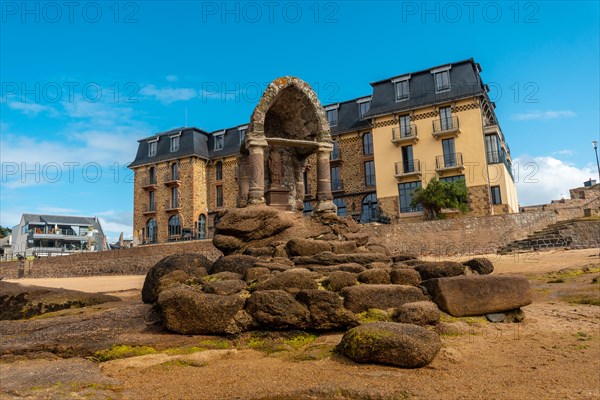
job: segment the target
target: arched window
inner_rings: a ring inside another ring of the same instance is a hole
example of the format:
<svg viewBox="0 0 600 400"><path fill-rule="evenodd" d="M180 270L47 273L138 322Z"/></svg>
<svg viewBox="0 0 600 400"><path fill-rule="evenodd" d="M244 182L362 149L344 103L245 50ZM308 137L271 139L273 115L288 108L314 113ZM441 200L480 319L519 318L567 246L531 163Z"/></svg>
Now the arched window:
<svg viewBox="0 0 600 400"><path fill-rule="evenodd" d="M202 214L199 216L198 223L198 239L206 239L207 235L206 228L206 216Z"/></svg>
<svg viewBox="0 0 600 400"><path fill-rule="evenodd" d="M169 237L182 235L181 234L181 226L180 219L179 215L174 215L169 218L168 227L168 233Z"/></svg>
<svg viewBox="0 0 600 400"><path fill-rule="evenodd" d="M334 203L337 207L337 215L340 216L347 216L346 204L343 198L337 198L333 200Z"/></svg>
<svg viewBox="0 0 600 400"><path fill-rule="evenodd" d="M172 180L179 180L178 167L179 163L177 162L176 162L172 164L171 169L171 174Z"/></svg>
<svg viewBox="0 0 600 400"><path fill-rule="evenodd" d="M146 228L146 235L145 242L148 243L156 243L157 241L157 224L156 220L153 218L147 221Z"/></svg>
<svg viewBox="0 0 600 400"><path fill-rule="evenodd" d="M223 179L222 162L220 161L218 161L215 166L215 170L216 180L219 181Z"/></svg>
<svg viewBox="0 0 600 400"><path fill-rule="evenodd" d="M374 221L376 215L377 209L377 196L373 193L364 197L362 201L361 222L366 223Z"/></svg>
<svg viewBox="0 0 600 400"><path fill-rule="evenodd" d="M373 133L369 132L364 134L362 139L363 145L363 154L366 155L372 155L373 153L373 147L372 134Z"/></svg>

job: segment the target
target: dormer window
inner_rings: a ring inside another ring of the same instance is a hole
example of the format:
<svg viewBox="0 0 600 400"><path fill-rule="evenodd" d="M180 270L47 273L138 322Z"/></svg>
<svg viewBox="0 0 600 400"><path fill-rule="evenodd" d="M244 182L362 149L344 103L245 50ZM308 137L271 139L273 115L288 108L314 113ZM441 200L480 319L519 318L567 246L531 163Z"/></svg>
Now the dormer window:
<svg viewBox="0 0 600 400"><path fill-rule="evenodd" d="M371 102L371 98L367 98L365 99L361 99L357 100L357 101L359 108L359 115L360 119L364 119L366 114L369 110Z"/></svg>
<svg viewBox="0 0 600 400"><path fill-rule="evenodd" d="M170 139L170 152L175 152L179 150L180 139L180 135L175 135L177 136L171 136Z"/></svg>
<svg viewBox="0 0 600 400"><path fill-rule="evenodd" d="M248 126L246 125L238 128L239 134L239 141L240 145L244 142L247 129Z"/></svg>
<svg viewBox="0 0 600 400"><path fill-rule="evenodd" d="M394 83L395 91L395 98L396 102L410 99L410 88L409 83L410 75L406 75L392 80L392 83Z"/></svg>
<svg viewBox="0 0 600 400"><path fill-rule="evenodd" d="M325 108L328 120L331 128L338 125L338 109L339 105L333 105L335 106L330 106Z"/></svg>
<svg viewBox="0 0 600 400"><path fill-rule="evenodd" d="M450 90L450 80L449 71L451 68L451 66L448 66L430 70L434 77L435 92L438 93L448 91Z"/></svg>
<svg viewBox="0 0 600 400"><path fill-rule="evenodd" d="M214 151L218 151L223 149L224 147L224 130L223 132L215 134L214 135Z"/></svg>
<svg viewBox="0 0 600 400"><path fill-rule="evenodd" d="M148 157L152 157L156 155L157 153L157 149L158 139L148 142Z"/></svg>

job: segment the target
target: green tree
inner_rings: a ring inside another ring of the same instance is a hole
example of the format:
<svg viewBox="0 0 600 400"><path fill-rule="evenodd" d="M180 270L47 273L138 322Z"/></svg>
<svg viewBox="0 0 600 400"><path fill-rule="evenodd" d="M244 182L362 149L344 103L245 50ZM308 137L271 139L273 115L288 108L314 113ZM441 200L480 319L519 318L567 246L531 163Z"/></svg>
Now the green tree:
<svg viewBox="0 0 600 400"><path fill-rule="evenodd" d="M411 206L415 207L420 203L424 209L426 214L426 218L430 220L444 218L440 213L443 208L447 208L458 209L464 213L468 211L467 202L467 193L465 181L462 179L452 182L440 181L434 176L425 188L416 188L413 194Z"/></svg>
<svg viewBox="0 0 600 400"><path fill-rule="evenodd" d="M11 234L11 229L7 227L4 227L0 226L0 238L3 238Z"/></svg>

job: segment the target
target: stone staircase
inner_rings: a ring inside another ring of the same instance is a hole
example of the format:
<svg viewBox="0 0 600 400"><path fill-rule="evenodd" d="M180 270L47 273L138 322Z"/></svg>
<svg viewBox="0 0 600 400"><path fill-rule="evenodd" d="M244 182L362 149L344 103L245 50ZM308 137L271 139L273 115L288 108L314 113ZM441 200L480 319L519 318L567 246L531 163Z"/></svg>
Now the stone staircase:
<svg viewBox="0 0 600 400"><path fill-rule="evenodd" d="M552 224L541 230L529 234L526 238L514 241L498 249L497 254L508 254L516 252L521 252L551 250L557 248L564 248L575 249L600 247L600 218L581 218L562 221Z"/></svg>

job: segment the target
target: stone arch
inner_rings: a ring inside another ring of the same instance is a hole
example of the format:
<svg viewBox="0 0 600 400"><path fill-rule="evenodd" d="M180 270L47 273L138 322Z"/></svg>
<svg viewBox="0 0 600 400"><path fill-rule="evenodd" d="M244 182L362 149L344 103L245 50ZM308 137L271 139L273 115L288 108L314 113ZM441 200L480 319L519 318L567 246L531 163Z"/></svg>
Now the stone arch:
<svg viewBox="0 0 600 400"><path fill-rule="evenodd" d="M312 88L306 82L294 77L286 76L274 80L266 89L252 114L241 149L238 163L244 170L239 173L239 206L265 203L265 196L267 204L283 209L303 210L304 184L303 173L308 157L312 154L317 153L317 171L318 179L317 198L318 202L315 212L335 212L335 206L332 201L329 166L329 155L333 148L329 124L325 111Z"/></svg>

